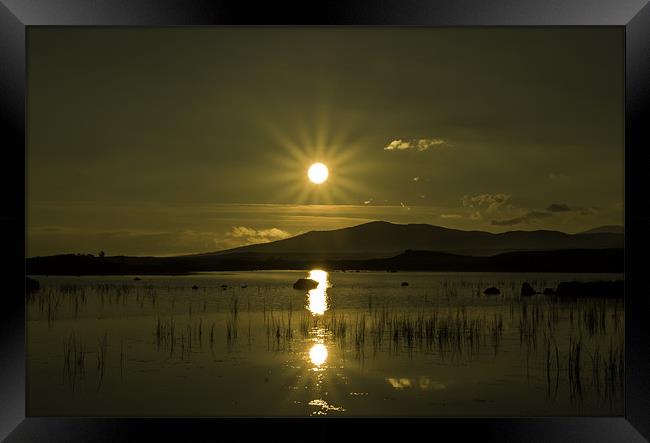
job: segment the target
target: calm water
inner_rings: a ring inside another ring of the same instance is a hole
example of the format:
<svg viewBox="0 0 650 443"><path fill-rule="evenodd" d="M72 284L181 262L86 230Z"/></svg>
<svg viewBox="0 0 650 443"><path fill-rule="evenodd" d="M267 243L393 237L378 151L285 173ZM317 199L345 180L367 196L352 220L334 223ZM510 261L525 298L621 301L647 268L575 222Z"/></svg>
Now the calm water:
<svg viewBox="0 0 650 443"><path fill-rule="evenodd" d="M27 414L31 416L368 416L448 416L623 415L624 310L622 300L559 301L552 296L518 297L522 282L527 281L540 291L561 281L622 279L623 275L549 274L327 272L271 271L209 273L187 276L105 277L36 277L42 288L27 297ZM291 289L299 277L310 277L320 282L318 288L308 292ZM491 285L500 288L501 296L485 296L482 291Z"/></svg>

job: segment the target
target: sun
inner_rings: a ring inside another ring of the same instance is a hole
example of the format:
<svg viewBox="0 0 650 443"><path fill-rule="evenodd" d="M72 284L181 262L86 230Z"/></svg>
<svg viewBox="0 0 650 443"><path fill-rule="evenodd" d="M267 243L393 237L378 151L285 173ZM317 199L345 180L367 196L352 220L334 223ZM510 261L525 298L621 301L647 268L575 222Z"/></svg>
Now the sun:
<svg viewBox="0 0 650 443"><path fill-rule="evenodd" d="M327 166L322 163L314 163L309 167L308 172L308 177L311 182L316 184L320 184L326 181L328 177L329 173Z"/></svg>

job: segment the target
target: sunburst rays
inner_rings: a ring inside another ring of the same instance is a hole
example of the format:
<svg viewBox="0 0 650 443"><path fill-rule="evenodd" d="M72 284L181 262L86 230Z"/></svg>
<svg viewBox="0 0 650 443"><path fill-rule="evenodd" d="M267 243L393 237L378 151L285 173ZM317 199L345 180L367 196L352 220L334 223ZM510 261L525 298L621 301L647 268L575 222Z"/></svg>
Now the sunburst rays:
<svg viewBox="0 0 650 443"><path fill-rule="evenodd" d="M277 188L276 201L284 203L315 205L344 204L357 203L361 195L367 195L370 191L369 187L362 184L356 177L368 167L368 161L364 161L362 153L365 140L360 136L354 136L354 128L331 127L331 109L326 106L316 106L313 111L311 120L307 115L304 120L292 122L288 125L260 109L256 110L256 119L268 135L270 144L265 160L269 166L269 182ZM309 167L316 162L326 164L329 170L329 176L326 182L319 185L309 181L306 174Z"/></svg>

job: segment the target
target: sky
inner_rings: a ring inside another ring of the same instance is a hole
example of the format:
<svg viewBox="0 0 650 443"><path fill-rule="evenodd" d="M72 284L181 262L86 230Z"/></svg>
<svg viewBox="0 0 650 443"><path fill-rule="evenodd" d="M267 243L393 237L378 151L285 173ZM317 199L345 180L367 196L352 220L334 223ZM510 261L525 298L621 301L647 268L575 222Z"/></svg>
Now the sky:
<svg viewBox="0 0 650 443"><path fill-rule="evenodd" d="M624 36L622 27L487 28L252 28L128 28L30 27L27 36L27 256L106 251L106 255L168 255L198 253L275 240L313 230L329 230L379 219L399 223L425 223L459 229L491 231L550 229L573 233L604 225L624 225ZM330 178L318 186L307 179L307 168L316 161L328 165Z"/></svg>

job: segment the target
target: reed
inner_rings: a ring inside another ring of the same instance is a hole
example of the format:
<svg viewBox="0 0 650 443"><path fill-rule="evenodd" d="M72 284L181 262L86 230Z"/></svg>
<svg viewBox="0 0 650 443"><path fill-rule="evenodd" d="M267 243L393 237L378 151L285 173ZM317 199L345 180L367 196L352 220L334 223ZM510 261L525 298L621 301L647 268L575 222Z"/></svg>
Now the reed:
<svg viewBox="0 0 650 443"><path fill-rule="evenodd" d="M126 362L126 353L124 348L124 344L123 340L120 340L120 376L122 380L124 378L124 374Z"/></svg>
<svg viewBox="0 0 650 443"><path fill-rule="evenodd" d="M78 382L84 378L85 372L85 367L86 351L83 344L73 330L63 344L64 368L64 378L71 386L73 390Z"/></svg>
<svg viewBox="0 0 650 443"><path fill-rule="evenodd" d="M113 310L144 308L153 314L153 345L171 357L186 359L202 351L204 335L209 339L209 348L214 351L215 342L225 341L229 349L237 344L242 301L248 320L248 345L255 333L255 314L263 318L262 338L265 331L268 349L276 351L300 349L315 336L340 347L344 356L352 352L363 359L371 348L373 355L423 352L442 360L459 360L466 364L513 348L507 339L512 337L516 348L518 335L520 348L533 377L548 385L548 393L569 392L573 400L578 399L588 389L600 394L613 396L622 391L624 377L624 346L621 335L625 318L621 300L585 299L569 300L548 296L519 297L520 282L512 280L467 280L443 282L427 291L416 292L415 285L401 292L403 307L384 293L365 293L350 304L343 289L337 291L338 307L333 303L322 317L300 309L296 294L271 287L257 286L257 294L250 288L245 294L237 289L220 292L210 304L219 310L220 321L205 322L208 303L206 294L199 297L188 290L167 287L168 294L152 287L114 284L84 285L47 285L26 298L30 317L48 319L48 324L55 325L60 318L80 318L87 309L106 304ZM87 353L77 334L71 333L63 343L65 373L78 381L87 367ZM109 367L108 339L106 334L96 342L97 367L100 383ZM502 298L483 297L481 290L488 286L498 286L502 291ZM121 378L125 373L126 355L124 342L120 341L119 363ZM530 281L535 288L553 287L554 283L539 279ZM176 298L187 305L187 312L181 306L174 318ZM225 324L225 337L218 331ZM195 299L180 298L193 294Z"/></svg>
<svg viewBox="0 0 650 443"><path fill-rule="evenodd" d="M98 389L102 385L105 371L106 369L106 358L108 347L108 334L105 332L102 338L98 340L97 355L97 369L99 374L98 383Z"/></svg>

